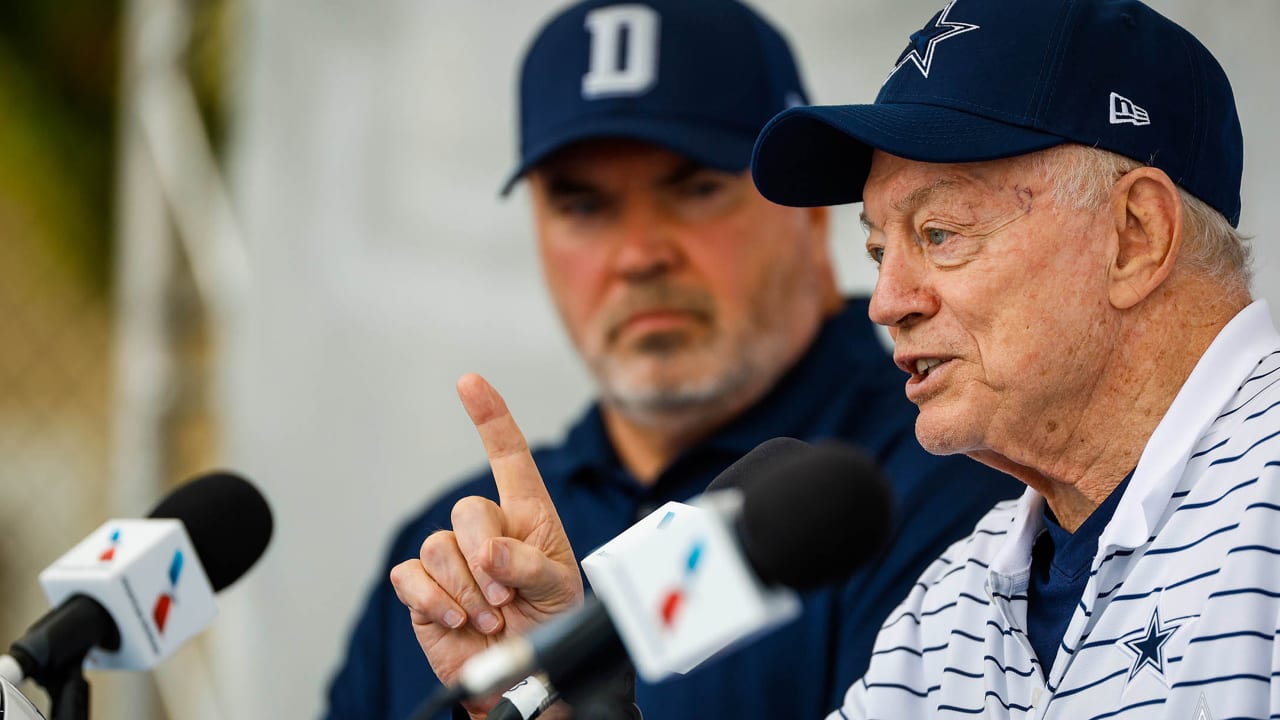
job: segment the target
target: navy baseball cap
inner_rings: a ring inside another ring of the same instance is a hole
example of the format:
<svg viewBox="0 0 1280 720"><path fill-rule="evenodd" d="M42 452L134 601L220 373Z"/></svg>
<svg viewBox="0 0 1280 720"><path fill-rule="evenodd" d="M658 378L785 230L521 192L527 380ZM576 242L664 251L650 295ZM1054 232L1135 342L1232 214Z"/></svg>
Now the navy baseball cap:
<svg viewBox="0 0 1280 720"><path fill-rule="evenodd" d="M501 192L505 195L527 171L555 151L582 140L611 137L652 142L714 169L736 172L749 168L754 141L763 126L781 110L807 102L796 63L783 35L761 16L737 0L646 0L642 2L587 0L566 9L543 26L525 55L520 77L520 155L518 165Z"/></svg>
<svg viewBox="0 0 1280 720"><path fill-rule="evenodd" d="M759 190L768 199L785 205L812 206L861 201L873 148L915 161L942 163L992 160L1029 153L1069 142L1102 148L1163 170L1175 183L1223 214L1234 227L1239 222L1243 140L1233 94L1224 71L1207 49L1190 33L1137 0L952 0L912 36L872 104L797 108L781 113L763 129L753 155L753 175Z"/></svg>

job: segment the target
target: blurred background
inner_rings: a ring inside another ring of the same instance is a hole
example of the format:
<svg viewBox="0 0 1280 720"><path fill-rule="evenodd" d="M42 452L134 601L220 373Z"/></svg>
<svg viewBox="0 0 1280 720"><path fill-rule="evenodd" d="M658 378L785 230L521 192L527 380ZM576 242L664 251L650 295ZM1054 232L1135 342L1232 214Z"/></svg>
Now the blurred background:
<svg viewBox="0 0 1280 720"><path fill-rule="evenodd" d="M0 4L0 588L0 644L5 646L46 609L36 573L106 519L143 515L168 488L206 469L229 466L256 481L275 508L276 534L263 561L220 597L221 615L210 630L152 675L91 674L96 719L316 717L358 605L378 576L385 545L398 521L483 460L482 449L453 392L457 376L477 370L496 383L532 442L555 437L589 400L590 387L541 288L523 187L503 201L496 192L513 164L515 76L519 56L540 21L561 3L544 0L368 0L356 4L326 0L7 0ZM1233 81L1247 139L1242 230L1257 236L1255 293L1280 308L1280 253L1267 233L1280 217L1280 140L1267 130L1280 109L1275 77L1280 51L1270 34L1280 23L1276 0L1155 0L1152 5L1192 30L1215 52ZM869 101L909 36L942 4L939 0L760 0L755 3L791 37L817 103ZM873 281L853 207L838 212L833 241L845 289L866 292Z"/></svg>

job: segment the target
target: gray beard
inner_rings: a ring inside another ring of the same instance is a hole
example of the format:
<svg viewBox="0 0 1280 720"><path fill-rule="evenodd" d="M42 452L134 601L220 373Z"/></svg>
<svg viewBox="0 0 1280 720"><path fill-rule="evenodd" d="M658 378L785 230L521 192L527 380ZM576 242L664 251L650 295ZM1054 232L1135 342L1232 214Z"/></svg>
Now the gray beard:
<svg viewBox="0 0 1280 720"><path fill-rule="evenodd" d="M739 389L748 384L758 371L751 359L744 358L742 362L718 375L700 380L657 385L651 384L643 388L619 387L619 383L611 381L607 365L596 372L597 380L604 401L634 421L646 424L676 421L678 416L696 412L700 414L711 412L717 406L732 400ZM646 339L643 349L647 354L669 357L679 352L684 346L683 339L674 334L659 334Z"/></svg>

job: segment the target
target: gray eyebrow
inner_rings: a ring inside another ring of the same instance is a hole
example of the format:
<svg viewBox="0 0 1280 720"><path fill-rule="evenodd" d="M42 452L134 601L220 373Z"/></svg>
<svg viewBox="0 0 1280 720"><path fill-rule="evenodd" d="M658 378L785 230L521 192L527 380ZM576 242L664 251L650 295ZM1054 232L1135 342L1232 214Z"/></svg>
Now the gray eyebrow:
<svg viewBox="0 0 1280 720"><path fill-rule="evenodd" d="M917 208L938 193L959 186L959 182L952 178L940 178L931 184L917 188L893 203L893 209L901 213L907 213Z"/></svg>
<svg viewBox="0 0 1280 720"><path fill-rule="evenodd" d="M892 208L897 212L905 214L909 213L922 205L935 195L951 189L960 185L958 180L951 178L939 178L932 183L915 189L893 203ZM865 230L870 231L876 227L864 210L859 214L859 221Z"/></svg>

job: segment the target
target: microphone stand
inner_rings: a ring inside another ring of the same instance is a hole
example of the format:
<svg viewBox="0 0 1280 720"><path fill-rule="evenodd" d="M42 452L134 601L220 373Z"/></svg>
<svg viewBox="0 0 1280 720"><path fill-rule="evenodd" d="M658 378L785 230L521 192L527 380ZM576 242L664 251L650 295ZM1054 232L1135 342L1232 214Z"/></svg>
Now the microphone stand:
<svg viewBox="0 0 1280 720"><path fill-rule="evenodd" d="M608 693L601 693L601 695L588 701L581 707L574 706L574 720L642 720L641 714L637 706L628 698L620 698Z"/></svg>
<svg viewBox="0 0 1280 720"><path fill-rule="evenodd" d="M624 660L622 669L611 672L602 672L586 681L580 688L564 693L566 700L573 708L573 720L642 720L642 714L635 702L635 676L634 669L629 661Z"/></svg>
<svg viewBox="0 0 1280 720"><path fill-rule="evenodd" d="M83 674L82 667L85 655L64 665L57 671L46 673L41 684L49 695L51 702L51 720L88 720L90 688Z"/></svg>

